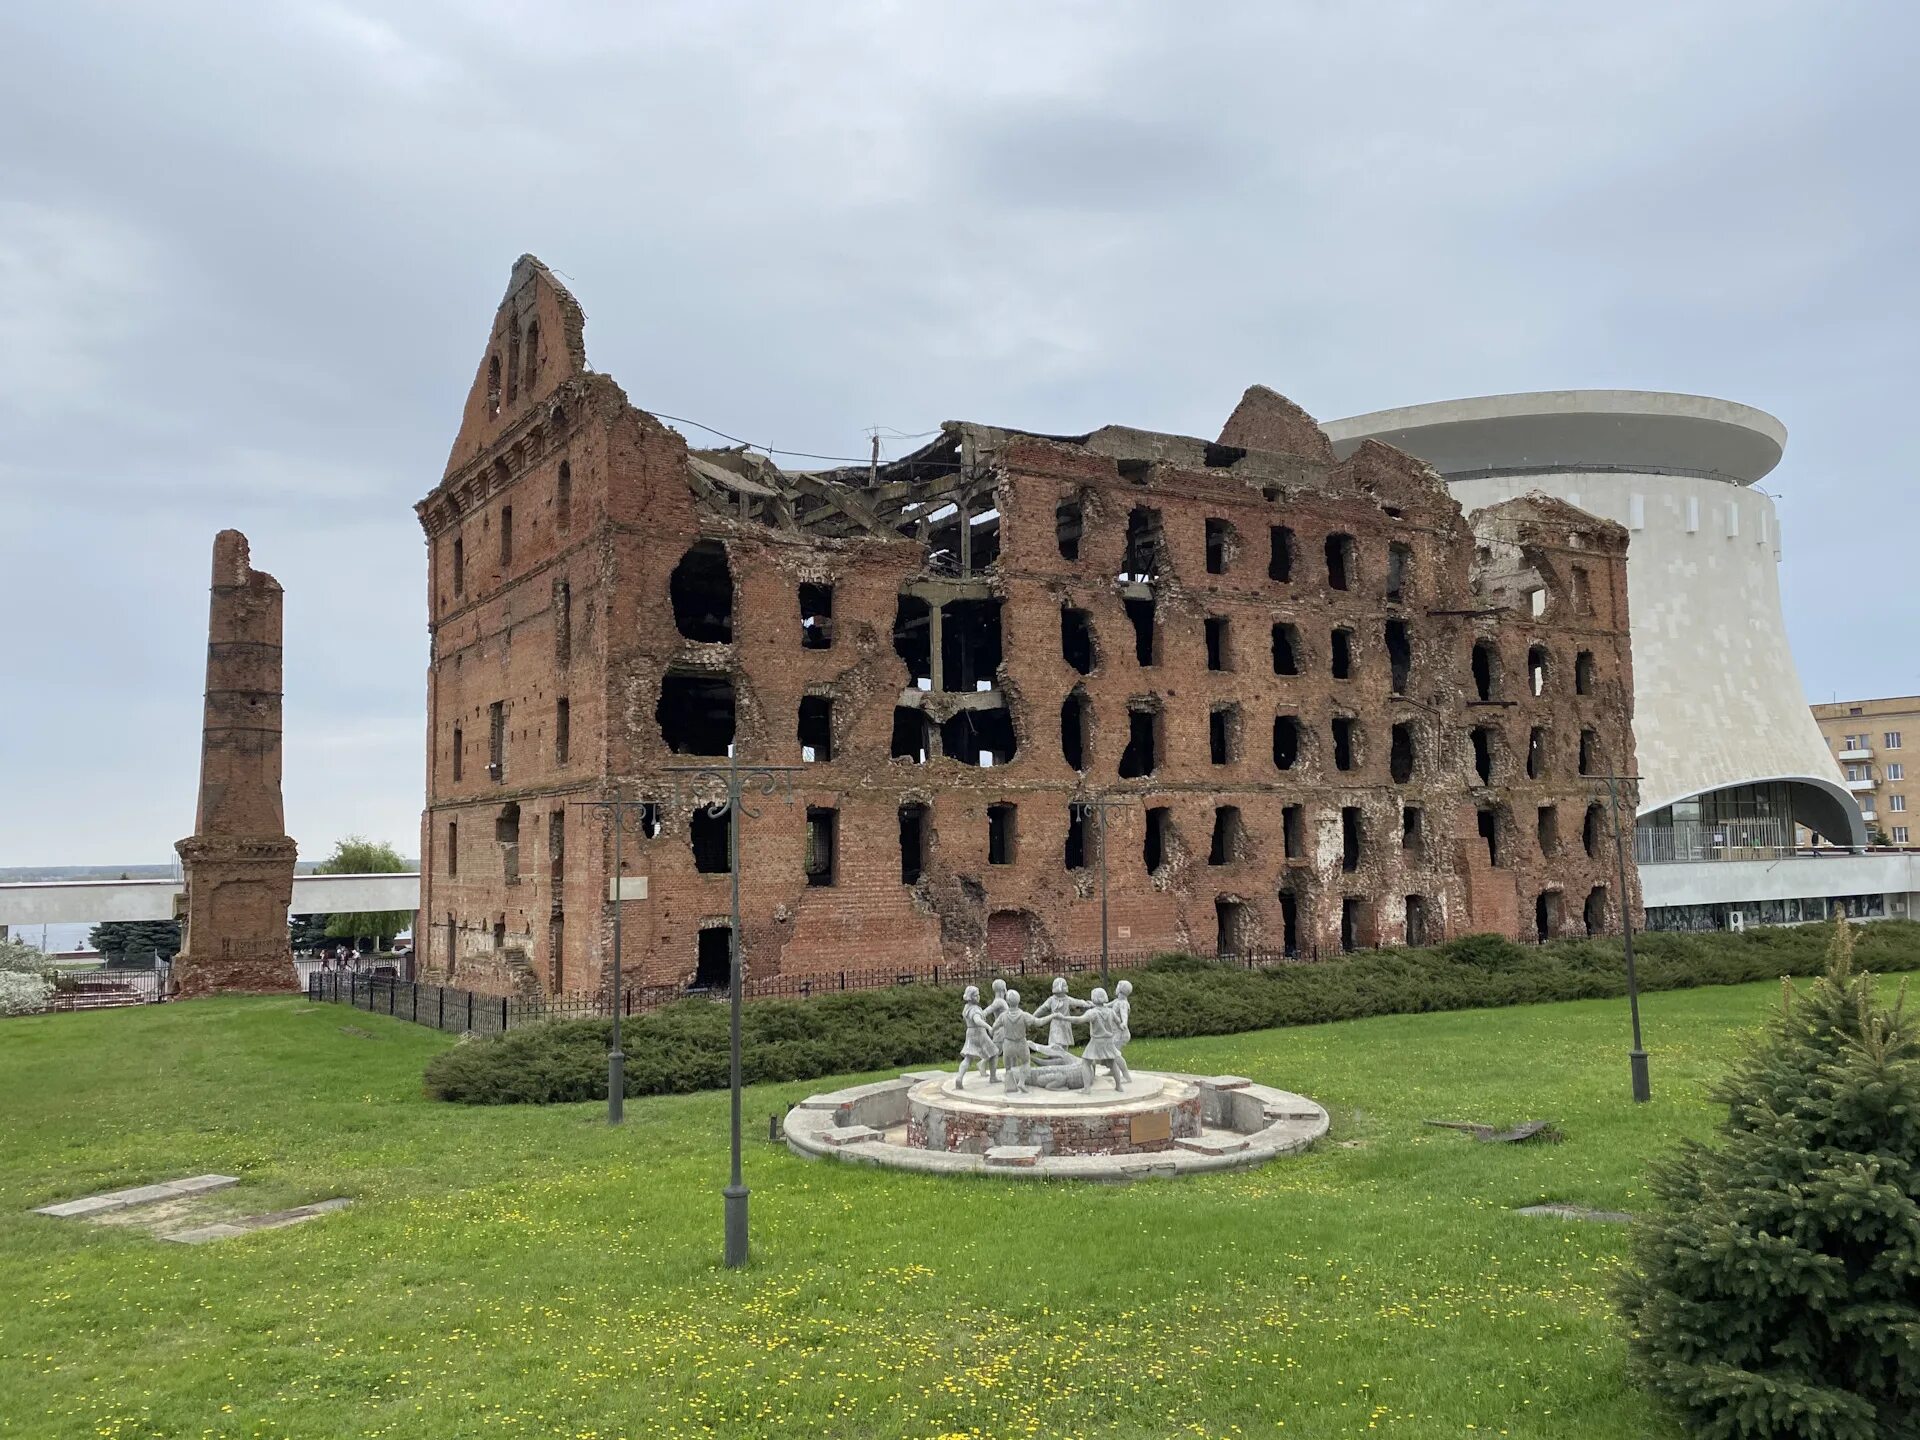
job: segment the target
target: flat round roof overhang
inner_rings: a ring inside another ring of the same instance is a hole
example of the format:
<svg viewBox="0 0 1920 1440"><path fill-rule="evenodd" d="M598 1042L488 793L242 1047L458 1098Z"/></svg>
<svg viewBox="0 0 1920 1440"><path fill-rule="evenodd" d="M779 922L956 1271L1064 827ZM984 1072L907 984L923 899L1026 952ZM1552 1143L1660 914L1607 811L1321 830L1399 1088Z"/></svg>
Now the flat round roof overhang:
<svg viewBox="0 0 1920 1440"><path fill-rule="evenodd" d="M1606 390L1573 390L1478 397L1387 410L1323 423L1337 456L1345 459L1364 439L1374 438L1423 459L1448 479L1499 472L1600 470L1711 475L1743 486L1757 481L1779 464L1786 440L1785 426L1766 412L1725 400L1673 393Z"/></svg>

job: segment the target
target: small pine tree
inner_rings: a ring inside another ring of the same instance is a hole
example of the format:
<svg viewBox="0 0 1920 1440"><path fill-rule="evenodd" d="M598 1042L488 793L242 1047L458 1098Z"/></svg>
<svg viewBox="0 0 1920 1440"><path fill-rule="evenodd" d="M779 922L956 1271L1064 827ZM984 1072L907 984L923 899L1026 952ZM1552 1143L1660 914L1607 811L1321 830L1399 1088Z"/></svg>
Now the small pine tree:
<svg viewBox="0 0 1920 1440"><path fill-rule="evenodd" d="M1852 931L1842 916L1834 922L1827 973L1803 997L1784 984L1780 1018L1713 1093L1729 1109L1716 1144L1686 1143L1652 1170L1655 1209L1634 1229L1633 1262L1620 1287L1635 1371L1644 1385L1676 1406L1691 1433L1712 1440L1889 1440L1920 1436L1920 1030L1905 1010L1905 986L1892 1008L1875 1008L1872 976L1852 969Z"/></svg>

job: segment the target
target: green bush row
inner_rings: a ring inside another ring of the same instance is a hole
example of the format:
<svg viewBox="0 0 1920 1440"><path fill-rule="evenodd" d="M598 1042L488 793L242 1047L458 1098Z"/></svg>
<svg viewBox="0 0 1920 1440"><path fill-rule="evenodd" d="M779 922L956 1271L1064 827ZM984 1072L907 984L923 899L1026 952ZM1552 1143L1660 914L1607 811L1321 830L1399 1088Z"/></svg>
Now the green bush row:
<svg viewBox="0 0 1920 1440"><path fill-rule="evenodd" d="M1619 996L1625 994L1623 955L1618 938L1520 945L1493 935L1470 935L1431 948L1376 951L1257 972L1174 953L1125 974L1135 985L1131 1024L1136 1039L1215 1035L1364 1017ZM955 1060L960 1044L957 987L915 985L797 1000L758 1000L743 1010L743 1069L747 1082L793 1081ZM434 1098L476 1104L577 1102L605 1095L609 1020L547 1022L454 1047L430 1061L424 1078ZM1640 987L1649 992L1823 973L1826 928L1810 926L1703 935L1648 934L1635 941ZM623 1022L627 1094L636 1096L718 1089L728 1082L728 1007L705 1000L689 1000ZM1859 927L1858 962L1880 972L1920 969L1920 924L1890 921ZM1098 980L1081 975L1072 988L1083 996ZM1028 976L1025 983L1044 994L1045 977Z"/></svg>

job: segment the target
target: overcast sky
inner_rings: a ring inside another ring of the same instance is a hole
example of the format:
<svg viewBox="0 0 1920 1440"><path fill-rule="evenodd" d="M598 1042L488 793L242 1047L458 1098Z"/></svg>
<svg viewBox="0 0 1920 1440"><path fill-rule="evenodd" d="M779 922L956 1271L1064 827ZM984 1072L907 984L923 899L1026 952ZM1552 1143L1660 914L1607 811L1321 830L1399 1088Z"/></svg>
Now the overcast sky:
<svg viewBox="0 0 1920 1440"><path fill-rule="evenodd" d="M787 448L858 455L873 424L913 433L962 417L1068 433L1111 421L1211 437L1247 383L1267 382L1323 418L1476 393L1587 386L1690 390L1759 405L1789 426L1788 458L1766 485L1781 498L1787 623L1812 697L1916 693L1912 417L1916 384L1916 49L1920 11L1907 5L1717 4L893 4L121 3L0 8L0 595L6 698L0 709L0 865L160 861L192 826L211 535L236 525L287 590L287 822L308 857L355 830L416 853L423 784L424 547L410 506L435 484L513 258L531 250L568 278L587 311L589 356L639 404Z"/></svg>

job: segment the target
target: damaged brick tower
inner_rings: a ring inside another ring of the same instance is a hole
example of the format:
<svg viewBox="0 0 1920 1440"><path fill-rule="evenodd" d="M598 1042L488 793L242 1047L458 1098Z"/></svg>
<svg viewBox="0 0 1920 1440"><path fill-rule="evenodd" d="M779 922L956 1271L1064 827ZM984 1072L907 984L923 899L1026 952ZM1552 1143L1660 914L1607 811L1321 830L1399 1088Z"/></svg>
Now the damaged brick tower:
<svg viewBox="0 0 1920 1440"><path fill-rule="evenodd" d="M297 845L285 832L282 795L282 588L272 576L252 569L245 535L226 529L214 541L201 769L195 834L176 845L185 870L182 947L172 966L172 993L182 998L221 993L286 992L299 988L289 942L288 921Z"/></svg>

